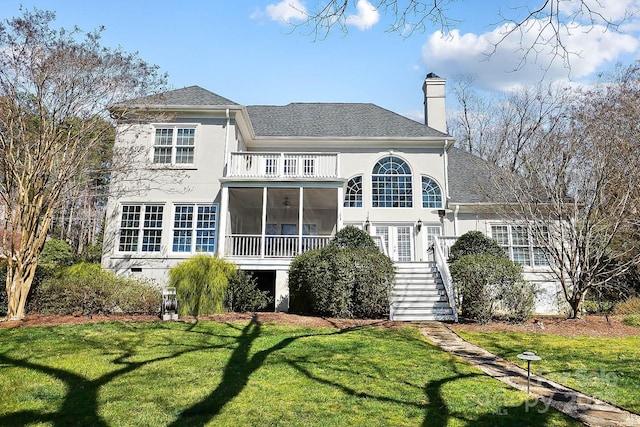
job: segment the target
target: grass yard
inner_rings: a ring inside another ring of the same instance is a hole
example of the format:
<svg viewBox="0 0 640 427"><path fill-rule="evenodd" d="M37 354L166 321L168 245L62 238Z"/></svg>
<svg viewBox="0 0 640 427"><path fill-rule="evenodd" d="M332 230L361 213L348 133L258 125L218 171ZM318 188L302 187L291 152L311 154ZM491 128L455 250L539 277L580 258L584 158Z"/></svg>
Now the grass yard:
<svg viewBox="0 0 640 427"><path fill-rule="evenodd" d="M70 326L0 329L0 425L77 426L187 426L191 425L246 426L282 425L293 426L445 426L580 425L556 411L540 411L525 405L526 395L508 388L425 341L418 330L413 328L391 329L368 327L359 329L305 328L278 324L201 322L192 324L177 322L123 323L115 322Z"/></svg>
<svg viewBox="0 0 640 427"><path fill-rule="evenodd" d="M581 336L572 337L531 333L481 332L456 331L461 337L525 368L526 363L515 356L523 351L531 350L542 357L542 361L532 363L532 371L578 390L640 414L640 336L621 338L600 338Z"/></svg>

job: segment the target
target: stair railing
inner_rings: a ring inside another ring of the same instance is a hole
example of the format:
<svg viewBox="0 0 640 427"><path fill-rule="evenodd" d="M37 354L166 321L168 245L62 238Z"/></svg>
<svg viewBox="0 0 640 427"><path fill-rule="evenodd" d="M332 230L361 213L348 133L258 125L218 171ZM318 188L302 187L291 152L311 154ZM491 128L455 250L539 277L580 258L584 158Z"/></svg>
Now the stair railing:
<svg viewBox="0 0 640 427"><path fill-rule="evenodd" d="M453 312L454 322L458 323L458 314L454 291L454 283L449 270L447 260L444 255L440 241L437 236L434 236L434 240L432 245L434 258L435 263L444 285L452 312Z"/></svg>

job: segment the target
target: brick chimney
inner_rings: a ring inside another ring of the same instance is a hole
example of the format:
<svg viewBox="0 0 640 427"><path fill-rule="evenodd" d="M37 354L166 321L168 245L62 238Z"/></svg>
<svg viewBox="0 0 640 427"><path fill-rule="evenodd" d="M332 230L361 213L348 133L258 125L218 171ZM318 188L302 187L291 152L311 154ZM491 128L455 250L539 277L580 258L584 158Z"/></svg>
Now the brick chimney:
<svg viewBox="0 0 640 427"><path fill-rule="evenodd" d="M425 124L430 127L447 134L445 100L445 85L446 79L440 77L434 73L428 73L423 84L425 117Z"/></svg>

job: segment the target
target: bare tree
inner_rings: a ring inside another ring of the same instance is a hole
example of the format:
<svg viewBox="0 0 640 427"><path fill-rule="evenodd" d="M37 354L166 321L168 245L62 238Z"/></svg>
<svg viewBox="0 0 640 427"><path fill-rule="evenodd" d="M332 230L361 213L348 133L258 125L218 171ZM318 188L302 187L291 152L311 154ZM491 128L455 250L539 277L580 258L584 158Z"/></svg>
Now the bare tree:
<svg viewBox="0 0 640 427"><path fill-rule="evenodd" d="M582 52L572 52L566 41L569 35L577 30L576 23L583 23L584 27L579 31L590 31L596 28L615 31L638 11L626 11L620 16L611 16L605 12L604 3L600 0L539 0L532 5L523 1L518 5L509 5L496 11L496 22L487 24L502 25L502 31L498 40L494 45L492 54L503 41L511 37L519 37L521 48L520 62L515 68L520 68L526 64L530 57L536 57L541 54L562 60L569 68L571 55L580 55ZM369 0L372 6L393 19L389 30L409 36L417 32L425 32L429 27L433 27L447 34L460 23L461 19L453 16L449 9L456 0ZM311 34L316 38L325 38L335 26L346 33L348 29L348 16L357 10L359 0L317 0L309 10L299 10L306 18L303 22L294 26L309 28Z"/></svg>
<svg viewBox="0 0 640 427"><path fill-rule="evenodd" d="M621 71L615 82L602 84L593 89L579 92L568 114L547 132L532 151L524 158L518 175L507 171L494 181L503 198L505 216L527 226L534 240L548 260L553 274L561 285L564 296L571 308L572 317L578 316L586 296L591 292L613 289L620 286L620 279L640 265L640 249L638 212L640 197L640 158L637 153L640 136L640 107L637 101L640 97L640 68L637 63Z"/></svg>
<svg viewBox="0 0 640 427"><path fill-rule="evenodd" d="M35 10L20 17L9 19L0 24L0 197L6 217L3 249L7 260L7 274L8 318L15 319L23 318L26 300L40 255L54 216L66 191L73 187L73 179L83 172L90 157L111 127L104 125L109 116L105 107L129 98L138 97L163 88L166 77L158 73L157 67L148 65L136 55L100 45L100 30L86 33L77 28L70 30L52 28L54 12Z"/></svg>
<svg viewBox="0 0 640 427"><path fill-rule="evenodd" d="M522 87L515 91L488 95L483 95L473 89L473 77L462 77L454 86L452 91L461 107L449 119L450 133L457 138L457 146L511 172L519 172L523 162L532 150L533 152L544 136L550 134L561 122L571 104L570 96L571 92L565 87L549 84L540 84L530 87Z"/></svg>

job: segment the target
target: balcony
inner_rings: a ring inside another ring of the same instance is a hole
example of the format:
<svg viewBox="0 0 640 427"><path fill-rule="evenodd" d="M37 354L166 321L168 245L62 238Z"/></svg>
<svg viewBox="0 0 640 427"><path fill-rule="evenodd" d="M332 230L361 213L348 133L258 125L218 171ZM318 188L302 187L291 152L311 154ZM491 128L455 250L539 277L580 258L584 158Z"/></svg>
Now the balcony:
<svg viewBox="0 0 640 427"><path fill-rule="evenodd" d="M245 152L231 153L230 165L228 169L227 178L246 178L297 179L301 178L324 179L338 177L338 153L289 153Z"/></svg>

